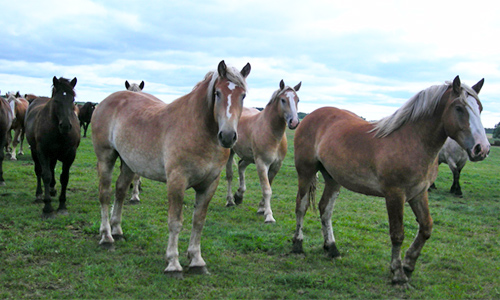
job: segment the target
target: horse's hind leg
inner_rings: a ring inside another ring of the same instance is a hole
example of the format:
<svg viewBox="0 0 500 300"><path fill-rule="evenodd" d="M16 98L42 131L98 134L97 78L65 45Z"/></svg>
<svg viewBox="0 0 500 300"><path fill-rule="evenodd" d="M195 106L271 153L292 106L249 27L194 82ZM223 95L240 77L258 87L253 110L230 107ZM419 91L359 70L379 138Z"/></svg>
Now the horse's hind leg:
<svg viewBox="0 0 500 300"><path fill-rule="evenodd" d="M298 179L298 190L296 198L296 206L295 210L296 218L296 228L295 233L293 238L292 253L304 253L303 248L303 231L304 217L309 206L310 202L314 201L316 186L316 175L317 169L312 167L310 168L297 167Z"/></svg>
<svg viewBox="0 0 500 300"><path fill-rule="evenodd" d="M128 166L123 160L121 162L120 173L118 178L116 182L116 189L115 200L113 208L111 214L111 218L110 223L112 232L111 233L114 239L117 240L123 239L123 232L121 226L122 213L123 205L125 199L127 195L128 188L134 178L135 174Z"/></svg>
<svg viewBox="0 0 500 300"><path fill-rule="evenodd" d="M238 205L242 203L244 194L246 190L245 175L245 171L248 166L251 163L242 159L241 159L238 164L239 183L239 187L237 191L234 195L234 199L236 204Z"/></svg>
<svg viewBox="0 0 500 300"><path fill-rule="evenodd" d="M133 179L132 182L132 192L131 197L129 201L129 204L139 204L140 202L140 198L139 198L141 183L141 178L139 175L135 174Z"/></svg>
<svg viewBox="0 0 500 300"><path fill-rule="evenodd" d="M0 137L0 186L4 186L6 185L3 177L3 162L5 155L4 149L5 137Z"/></svg>
<svg viewBox="0 0 500 300"><path fill-rule="evenodd" d="M452 193L459 197L463 197L463 193L462 193L459 181L460 177L461 169L455 168L456 169L452 169L453 177L453 183L450 190L450 193Z"/></svg>
<svg viewBox="0 0 500 300"><path fill-rule="evenodd" d="M407 251L405 255L403 266L406 274L409 278L414 270L416 262L425 243L429 239L431 235L433 225L433 221L431 217L429 212L428 199L428 194L426 190L424 193L416 198L412 199L409 203L414 213L419 224L419 230L417 235L413 242Z"/></svg>
<svg viewBox="0 0 500 300"><path fill-rule="evenodd" d="M323 194L319 203L320 217L321 218L322 230L324 238L324 250L328 253L329 257L334 258L340 257L340 253L337 248L336 245L332 227L332 217L335 201L339 194L340 186L326 171L322 171L323 176L325 180L325 186Z"/></svg>
<svg viewBox="0 0 500 300"><path fill-rule="evenodd" d="M113 249L114 240L111 233L111 228L109 220L110 210L109 212L112 193L111 185L113 168L118 155L114 150L100 150L95 143L95 150L98 160L97 166L99 178L99 198L101 209L101 222L100 229L101 239L99 243L103 248Z"/></svg>
<svg viewBox="0 0 500 300"><path fill-rule="evenodd" d="M16 150L17 146L19 143L19 139L21 131L21 129L16 129L14 132L14 137L12 140L12 148L10 156L11 156L10 159L15 161L16 159L17 161L16 154Z"/></svg>
<svg viewBox="0 0 500 300"><path fill-rule="evenodd" d="M228 160L226 163L226 175L227 185L226 206L228 207L233 206L235 205L234 200L234 198L232 194L232 190L233 170L233 164L234 154L235 154L233 150L231 150Z"/></svg>

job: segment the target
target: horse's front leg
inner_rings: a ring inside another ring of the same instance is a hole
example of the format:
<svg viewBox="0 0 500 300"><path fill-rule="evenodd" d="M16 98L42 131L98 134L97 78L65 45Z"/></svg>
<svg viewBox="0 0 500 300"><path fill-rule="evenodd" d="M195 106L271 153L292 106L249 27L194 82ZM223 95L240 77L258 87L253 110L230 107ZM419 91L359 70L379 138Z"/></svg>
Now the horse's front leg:
<svg viewBox="0 0 500 300"><path fill-rule="evenodd" d="M25 136L25 130L23 129L21 130L20 139L20 148L18 154L19 155L24 155L23 146L23 144Z"/></svg>
<svg viewBox="0 0 500 300"><path fill-rule="evenodd" d="M233 171L233 167L234 151L232 150L231 149L230 154L228 160L226 163L226 173L227 187L226 202L226 206L228 207L233 206L235 205L234 198L232 194L232 189Z"/></svg>
<svg viewBox="0 0 500 300"><path fill-rule="evenodd" d="M179 261L178 243L180 231L182 230L183 216L182 212L183 208L183 200L186 187L186 179L182 176L182 172L171 172L172 176L167 176L168 215L168 228L169 232L168 243L166 254L167 266L163 273L176 278L182 278L182 267Z"/></svg>
<svg viewBox="0 0 500 300"><path fill-rule="evenodd" d="M69 180L69 172L71 165L73 161L69 161L71 162L63 162L61 176L60 174L60 179L61 189L59 197L59 206L57 210L57 213L62 215L66 215L68 214L66 206L66 193L67 187Z"/></svg>
<svg viewBox="0 0 500 300"><path fill-rule="evenodd" d="M190 272L200 274L209 274L206 264L201 255L201 242L202 230L205 223L208 206L215 192L218 185L219 177L206 187L196 188L196 197L195 208L193 213L192 228L190 243L188 249L188 258L190 259L189 270Z"/></svg>
<svg viewBox="0 0 500 300"><path fill-rule="evenodd" d="M403 266L405 272L408 277L410 277L415 267L416 262L425 243L430 237L432 232L433 221L430 215L428 203L428 191L423 191L425 192L410 201L408 201L414 213L419 224L419 230L417 235L413 242L406 252L404 261Z"/></svg>
<svg viewBox="0 0 500 300"><path fill-rule="evenodd" d="M250 162L243 159L241 159L238 164L239 185L239 187L237 191L234 195L235 203L238 205L242 203L244 194L246 190L245 175L245 171L248 166Z"/></svg>
<svg viewBox="0 0 500 300"><path fill-rule="evenodd" d="M54 215L54 210L51 204L51 183L54 176L53 174L54 170L51 166L50 158L45 156L39 152L38 155L41 168L41 177L43 182L44 188L44 196L43 200L44 202L44 206L42 216L42 218L52 218Z"/></svg>
<svg viewBox="0 0 500 300"><path fill-rule="evenodd" d="M14 137L12 140L12 149L10 155L10 159L14 161L18 160L17 159L16 154L16 150L17 146L19 143L19 138L21 129L16 129L14 132Z"/></svg>
<svg viewBox="0 0 500 300"><path fill-rule="evenodd" d="M256 160L256 165L261 187L263 197L258 209L257 213L263 213L265 218L265 223L274 223L276 222L273 215L271 208L270 201L272 195L272 191L271 186L269 182L268 171L269 173L269 166L265 164L262 160Z"/></svg>
<svg viewBox="0 0 500 300"><path fill-rule="evenodd" d="M396 190L398 191L390 191L386 196L386 204L389 220L389 227L392 246L392 251L390 268L393 274L392 283L395 284L404 285L408 283L408 278L404 272L401 257L401 247L404 240L404 228L403 221L405 197L402 191Z"/></svg>

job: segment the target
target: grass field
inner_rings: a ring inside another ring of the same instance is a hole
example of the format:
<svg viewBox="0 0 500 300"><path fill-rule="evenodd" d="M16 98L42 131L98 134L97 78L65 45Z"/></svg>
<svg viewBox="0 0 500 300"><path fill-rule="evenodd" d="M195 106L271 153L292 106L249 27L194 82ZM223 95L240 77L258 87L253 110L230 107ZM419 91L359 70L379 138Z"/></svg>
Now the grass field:
<svg viewBox="0 0 500 300"><path fill-rule="evenodd" d="M333 214L333 226L342 259L330 260L324 254L318 211L308 210L305 223L304 255L290 254L295 222L294 207L297 181L293 161L293 132L289 132L289 153L273 184L272 207L277 224L264 224L262 216L256 214L261 195L254 165L247 169L247 192L242 206L225 208L225 173L210 206L202 239L202 252L211 276L188 275L182 280L168 278L162 273L166 265L164 258L167 242L167 202L164 184L143 179L142 205L125 207L123 225L126 241L118 242L113 253L99 248L100 207L98 199L96 161L90 138L83 139L71 172L68 195L69 215L50 220L41 220L42 204L34 204L36 182L29 151L17 161L4 161L4 170L7 187L0 187L0 298L131 298L148 299L195 298L310 299L341 298L479 299L500 298L500 184L500 148L492 148L490 157L479 163L468 163L462 173L461 181L464 198L456 198L447 192L453 179L447 165L441 165L436 190L430 194L430 207L434 222L433 235L424 247L411 280L412 290L402 290L392 286L389 265L391 248L384 199L359 195L342 189ZM189 240L194 193L190 189L185 199L184 213L185 221L179 242L179 253L186 253ZM405 251L419 228L410 209L405 205ZM180 263L187 267L187 257L183 255ZM57 178L61 172L58 164Z"/></svg>

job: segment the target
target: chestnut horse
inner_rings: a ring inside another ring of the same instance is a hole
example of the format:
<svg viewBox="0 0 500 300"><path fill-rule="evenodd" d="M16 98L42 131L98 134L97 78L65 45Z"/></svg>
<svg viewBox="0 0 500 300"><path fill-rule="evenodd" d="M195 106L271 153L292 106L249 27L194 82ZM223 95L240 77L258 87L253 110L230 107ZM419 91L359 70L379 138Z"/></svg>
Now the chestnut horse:
<svg viewBox="0 0 500 300"><path fill-rule="evenodd" d="M18 154L23 156L23 145L25 133L24 122L26 111L28 107L29 103L27 100L20 96L18 92L15 96L12 92L7 94L9 102L15 103L15 112L13 121L11 127L11 131L14 130L14 135L12 138L10 133L8 136L9 141L7 147L9 148L11 160L17 160L16 155L16 150L18 143L20 146ZM9 147L10 144L13 147Z"/></svg>
<svg viewBox="0 0 500 300"><path fill-rule="evenodd" d="M431 234L433 222L429 212L427 188L435 179L437 174L435 164L438 153L449 136L466 150L471 161L478 161L486 158L490 148L480 117L482 107L478 97L484 78L471 88L461 84L458 75L452 83L431 87L418 93L392 115L376 122L370 123L350 112L332 107L320 108L304 118L295 135L295 164L298 174L298 191L296 201L296 230L293 240L293 252L302 253L304 215L313 197L317 171L321 172L325 181L325 187L319 205L324 244L324 248L332 258L340 256L335 243L331 219L335 200L339 194L341 186L362 194L385 197L389 221L389 228L392 245L392 255L390 267L393 274L392 283L406 286L423 246ZM419 227L418 234L406 253L403 262L401 258L401 247L404 239L403 212L405 202L408 202L416 217Z"/></svg>
<svg viewBox="0 0 500 300"><path fill-rule="evenodd" d="M75 96L74 88L77 82L76 78L70 81L62 77L58 79L54 75L53 80L52 98L38 97L28 107L25 120L26 138L31 148L31 152L35 165L35 171L37 178L36 199L45 203L42 217L47 218L54 216L54 210L51 204L51 195L55 195L55 178L54 169L57 161L62 161L62 171L60 177L61 191L59 197L59 206L56 213L67 214L66 201L66 191L69 180L69 170L76 156L76 152L80 142L80 128L74 104ZM44 186L44 196L42 193L41 180Z"/></svg>
<svg viewBox="0 0 500 300"><path fill-rule="evenodd" d="M297 107L299 99L296 93L300 89L301 83L297 84L294 88L285 85L283 80L281 80L279 89L274 92L269 102L262 112L256 109L244 108L238 127L238 143L232 148L230 156L226 166L227 190L227 201L226 206L231 206L242 203L243 195L246 190L245 179L245 170L249 164L255 163L260 181L263 196L257 213L264 214L266 223L274 223L270 202L272 194L271 185L274 178L280 169L287 152L287 141L285 130L287 126L293 130L298 126L299 122ZM238 162L239 188L233 198L231 187L233 172L232 167L234 152L242 159Z"/></svg>
<svg viewBox="0 0 500 300"><path fill-rule="evenodd" d="M136 174L132 182L132 194L130 199L128 203L131 204L139 204L140 200L139 196L141 188L141 180L140 176ZM143 82L142 80L140 84L134 83L130 84L127 80L125 82L125 86L127 90L135 92L142 92L143 89L145 85L144 80ZM151 97L152 95L147 94Z"/></svg>
<svg viewBox="0 0 500 300"><path fill-rule="evenodd" d="M4 98L0 96L0 186L4 186L6 185L5 181L3 177L3 162L5 155L4 149L7 144L7 138L14 116L14 104L10 105L10 103Z"/></svg>
<svg viewBox="0 0 500 300"><path fill-rule="evenodd" d="M112 248L115 240L123 238L121 223L123 203L129 186L136 174L156 181L165 182L167 187L169 236L166 254L167 265L164 273L176 277L182 277L182 268L179 262L178 241L183 221L183 197L186 189L193 188L196 193L191 236L188 251L190 272L207 273L206 264L201 255L201 235L209 203L217 187L222 169L227 161L231 148L237 140L237 127L243 104L243 99L247 90L246 79L250 71L250 63L240 71L220 61L216 72L210 72L187 94L168 104L146 94L128 91L115 92L102 101L95 110L91 124L93 144L98 163L99 185L99 198L101 205L100 245L106 248ZM112 171L117 157L121 160L120 174L116 182L116 195L110 219L110 212Z"/></svg>

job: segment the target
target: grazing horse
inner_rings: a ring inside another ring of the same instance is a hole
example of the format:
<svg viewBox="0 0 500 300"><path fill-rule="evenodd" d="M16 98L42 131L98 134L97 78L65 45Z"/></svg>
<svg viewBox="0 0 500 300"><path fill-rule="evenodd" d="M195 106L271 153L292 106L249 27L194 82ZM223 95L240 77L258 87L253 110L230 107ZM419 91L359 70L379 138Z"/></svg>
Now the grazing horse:
<svg viewBox="0 0 500 300"><path fill-rule="evenodd" d="M227 201L226 206L231 206L242 203L243 195L246 190L245 179L245 170L249 164L255 163L260 181L263 196L259 206L258 213L264 214L266 223L274 223L270 202L272 193L271 186L273 180L280 169L287 152L287 141L285 130L287 126L293 130L299 125L297 106L299 99L296 93L300 89L301 83L292 88L285 85L282 79L278 88L273 94L269 102L261 112L256 109L244 108L238 127L238 143L232 148L230 156L226 166L227 190ZM233 198L231 187L233 174L232 165L235 152L241 159L238 164L239 182L239 188Z"/></svg>
<svg viewBox="0 0 500 300"><path fill-rule="evenodd" d="M168 104L142 93L127 91L115 92L102 101L97 107L92 120L93 143L98 163L99 185L99 198L101 205L100 245L106 248L113 247L115 239L123 238L121 223L123 203L129 186L135 174L157 181L166 182L167 189L169 238L166 254L167 264L165 273L174 277L182 277L182 268L179 262L178 241L183 221L183 197L186 189L193 188L196 193L191 236L188 249L189 267L190 272L207 273L206 264L201 255L201 235L209 203L217 187L222 169L227 161L231 148L237 140L237 127L243 105L243 99L247 90L246 79L250 71L250 63L240 71L220 61L216 72L210 72L187 94ZM110 211L112 171L117 157L121 159L120 174L116 182L115 200L110 219Z"/></svg>
<svg viewBox="0 0 500 300"><path fill-rule="evenodd" d="M490 148L480 117L482 107L478 94L484 82L484 78L471 88L461 84L458 75L452 83L431 87L420 92L409 100L392 115L376 122L370 123L350 112L332 107L320 108L305 117L296 131L294 144L295 154L295 164L298 175L298 191L296 201L296 230L293 240L293 252L302 254L303 229L304 215L313 198L317 171L321 172L324 178L325 184L319 207L325 249L331 257L339 257L332 229L331 219L335 200L339 194L341 186L358 193L385 198L389 221L389 228L392 245L392 256L390 266L393 275L392 282L406 287L419 255L426 241L430 237L433 223L428 206L428 188L437 176L435 165L438 153L449 136L466 150L471 161L478 161L486 158ZM401 259L401 248L404 237L403 211L405 202L408 202L416 217L419 227L418 234L407 251L404 260Z"/></svg>
<svg viewBox="0 0 500 300"><path fill-rule="evenodd" d="M140 176L136 174L132 182L132 194L130 199L128 203L131 204L139 204L140 200L139 196L141 188L141 180ZM139 84L134 83L130 84L126 79L125 84L125 86L128 91L138 92L142 92L143 89L145 85L144 81L143 81Z"/></svg>
<svg viewBox="0 0 500 300"><path fill-rule="evenodd" d="M450 189L450 193L454 194L459 197L463 196L459 182L460 176L461 171L465 165L468 159L467 153L457 142L450 138L448 138L439 153L438 160L438 164L446 163L449 167L453 175L453 183ZM434 183L430 188L436 188Z"/></svg>
<svg viewBox="0 0 500 300"><path fill-rule="evenodd" d="M19 92L15 95L11 93L7 93L8 101L14 103L15 108L14 113L14 118L10 129L14 131L14 136L12 139L10 133L8 136L9 141L8 142L7 148L9 148L11 160L17 160L16 155L16 150L18 143L20 146L18 154L23 156L23 145L25 133L24 122L26 111L28 107L29 103L26 99L20 97ZM13 147L9 147L10 143Z"/></svg>
<svg viewBox="0 0 500 300"><path fill-rule="evenodd" d="M4 149L7 143L7 138L14 116L14 104L11 105L4 97L0 97L0 186L6 186L5 181L3 177L3 162L5 155Z"/></svg>
<svg viewBox="0 0 500 300"><path fill-rule="evenodd" d="M86 136L88 127L91 121L91 118L94 110L97 104L98 103L86 102L83 106L79 107L78 116L78 117L80 124L80 129L83 125L84 133L83 137L85 138Z"/></svg>
<svg viewBox="0 0 500 300"><path fill-rule="evenodd" d="M61 190L59 198L59 206L57 212L61 214L67 214L66 203L66 191L69 180L69 170L76 156L76 152L80 142L80 129L74 103L75 93L74 88L77 82L76 78L70 81L62 77L58 79L53 76L52 98L41 97L34 100L28 108L25 121L26 137L31 149L32 156L35 164L35 171L37 178L36 200L45 202L42 217L47 218L55 216L51 203L51 195L56 195L54 169L58 160L62 162L62 172L60 176ZM41 180L43 180L44 190L44 196L42 193Z"/></svg>

